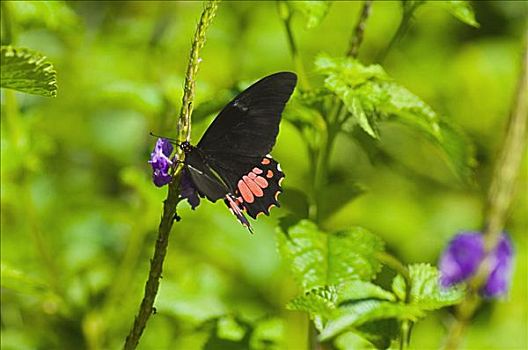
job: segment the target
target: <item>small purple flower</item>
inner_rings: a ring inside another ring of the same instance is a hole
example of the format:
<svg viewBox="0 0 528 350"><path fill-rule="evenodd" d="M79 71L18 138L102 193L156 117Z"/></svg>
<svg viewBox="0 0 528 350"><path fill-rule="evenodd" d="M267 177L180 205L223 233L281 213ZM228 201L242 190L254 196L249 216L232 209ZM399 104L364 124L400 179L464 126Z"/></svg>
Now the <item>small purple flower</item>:
<svg viewBox="0 0 528 350"><path fill-rule="evenodd" d="M440 284L444 287L448 287L466 280L474 275L485 256L484 240L482 235L477 232L464 232L456 235L450 242L448 246L443 253L440 262L440 272L441 270ZM507 292L511 275L513 253L513 249L510 241L506 234L503 233L496 247L489 253L490 265L490 274L486 283L481 290L482 294L487 297L497 297Z"/></svg>
<svg viewBox="0 0 528 350"><path fill-rule="evenodd" d="M495 249L490 255L491 273L485 285L482 290L483 294L488 297L496 297L505 294L508 290L511 278L512 270L512 266L513 248L510 239L503 233Z"/></svg>
<svg viewBox="0 0 528 350"><path fill-rule="evenodd" d="M484 249L482 235L476 232L465 232L457 235L453 238L444 252L441 258L440 263L441 276L440 281L442 286L447 287L458 283L472 276L476 271L484 256Z"/></svg>
<svg viewBox="0 0 528 350"><path fill-rule="evenodd" d="M151 158L148 162L151 164L153 171L153 182L157 187L161 187L169 183L172 179L172 176L168 173L173 163L173 161L169 158L173 150L173 146L167 139L159 138L156 143L154 150L151 154Z"/></svg>

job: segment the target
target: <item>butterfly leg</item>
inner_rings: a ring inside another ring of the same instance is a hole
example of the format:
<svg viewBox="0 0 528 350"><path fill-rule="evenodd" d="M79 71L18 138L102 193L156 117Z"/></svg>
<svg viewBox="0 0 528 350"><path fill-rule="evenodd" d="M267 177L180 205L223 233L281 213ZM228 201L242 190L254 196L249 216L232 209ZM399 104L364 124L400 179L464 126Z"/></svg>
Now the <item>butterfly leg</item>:
<svg viewBox="0 0 528 350"><path fill-rule="evenodd" d="M243 226L247 227L250 232L253 233L252 227L242 211L241 201L240 201L235 197L232 194L228 193L225 197L225 202L228 207L241 223Z"/></svg>

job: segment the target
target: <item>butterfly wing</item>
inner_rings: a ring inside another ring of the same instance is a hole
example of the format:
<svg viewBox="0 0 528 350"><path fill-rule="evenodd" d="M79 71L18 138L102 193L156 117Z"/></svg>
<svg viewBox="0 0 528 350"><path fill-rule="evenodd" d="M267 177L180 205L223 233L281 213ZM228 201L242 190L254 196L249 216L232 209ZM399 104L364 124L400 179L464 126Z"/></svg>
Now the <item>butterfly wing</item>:
<svg viewBox="0 0 528 350"><path fill-rule="evenodd" d="M268 215L271 207L278 204L277 197L281 191L280 184L284 176L277 162L268 154L275 143L283 110L295 87L297 79L296 74L289 72L281 72L266 77L257 82L238 95L222 110L209 127L196 147L203 157L203 162L221 179L225 189L224 199L228 207L237 217L244 226L251 228L242 211L246 211L253 219L262 212ZM220 191L210 188L201 174L195 174L190 173L200 193L212 200L220 198Z"/></svg>
<svg viewBox="0 0 528 350"><path fill-rule="evenodd" d="M297 79L296 74L289 72L279 72L266 77L260 80L235 97L219 114L209 127L199 142L197 147L209 155L245 157L261 158L270 152L275 142L278 132L282 112L295 87Z"/></svg>

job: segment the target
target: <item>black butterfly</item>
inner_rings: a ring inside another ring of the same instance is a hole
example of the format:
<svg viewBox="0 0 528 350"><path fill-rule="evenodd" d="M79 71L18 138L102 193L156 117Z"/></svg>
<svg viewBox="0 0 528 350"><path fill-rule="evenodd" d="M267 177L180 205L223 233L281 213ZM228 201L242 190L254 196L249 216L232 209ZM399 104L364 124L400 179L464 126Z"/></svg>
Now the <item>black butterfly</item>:
<svg viewBox="0 0 528 350"><path fill-rule="evenodd" d="M296 74L289 72L280 72L268 76L255 83L237 96L222 110L209 127L197 145L193 146L185 141L180 146L185 154L184 166L180 188L182 197L187 198L193 209L199 204L199 196L204 197L213 202L222 199L240 222L252 232L251 225L244 215L244 211L254 219L261 213L269 215L269 211L273 205L279 206L277 199L281 189L280 184L284 177L279 165L269 154L275 143L283 110L295 87L297 80Z"/></svg>

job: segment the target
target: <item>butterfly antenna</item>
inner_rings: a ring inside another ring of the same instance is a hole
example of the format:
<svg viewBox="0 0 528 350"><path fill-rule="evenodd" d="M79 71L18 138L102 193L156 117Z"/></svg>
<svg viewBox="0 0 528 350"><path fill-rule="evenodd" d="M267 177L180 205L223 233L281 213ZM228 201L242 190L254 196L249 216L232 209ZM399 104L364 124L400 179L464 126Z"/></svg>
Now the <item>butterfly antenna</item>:
<svg viewBox="0 0 528 350"><path fill-rule="evenodd" d="M152 132L150 132L149 135L153 137L161 138L169 140L172 143L176 144L178 147L180 144L177 139L164 136L162 136L155 134Z"/></svg>

